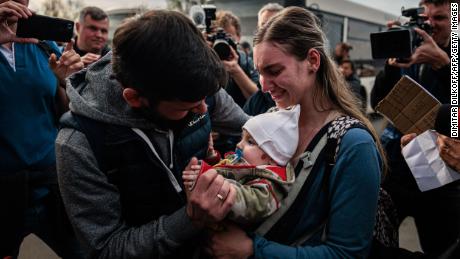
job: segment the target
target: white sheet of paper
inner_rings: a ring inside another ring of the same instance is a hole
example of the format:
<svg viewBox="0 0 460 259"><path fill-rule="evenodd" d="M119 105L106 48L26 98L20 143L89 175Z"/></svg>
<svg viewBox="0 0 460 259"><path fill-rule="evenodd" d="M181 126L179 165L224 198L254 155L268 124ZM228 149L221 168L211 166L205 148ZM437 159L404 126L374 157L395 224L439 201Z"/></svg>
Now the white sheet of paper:
<svg viewBox="0 0 460 259"><path fill-rule="evenodd" d="M402 149L402 153L421 191L426 191L437 188L457 180L460 179L460 173L456 172L448 166L444 162L439 155L439 151L436 142L437 136L434 131L428 130L418 136Z"/></svg>

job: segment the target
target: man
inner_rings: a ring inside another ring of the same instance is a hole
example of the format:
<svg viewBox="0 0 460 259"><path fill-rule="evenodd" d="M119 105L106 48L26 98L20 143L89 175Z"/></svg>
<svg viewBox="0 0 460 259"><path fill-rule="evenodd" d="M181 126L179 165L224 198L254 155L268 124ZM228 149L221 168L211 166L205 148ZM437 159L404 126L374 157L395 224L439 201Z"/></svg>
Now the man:
<svg viewBox="0 0 460 259"><path fill-rule="evenodd" d="M16 37L17 22L20 17L26 19L33 14L28 8L29 0L18 0L14 1L0 0L0 93L0 171L0 205L2 212L0 216L0 258L7 256L17 257L23 238L31 233L35 234L60 256L66 258L78 258L78 244L69 230L64 228L64 215L60 207L56 176L54 144L57 133L57 121L61 111L67 109L67 101L65 97L66 77L75 71L80 70L83 66L79 56L72 49L72 43L68 43L61 55L55 42L40 42L36 39L26 39Z"/></svg>
<svg viewBox="0 0 460 259"><path fill-rule="evenodd" d="M252 48L250 43L246 41L244 41L240 43L240 45L242 49L248 58L250 57L252 60Z"/></svg>
<svg viewBox="0 0 460 259"><path fill-rule="evenodd" d="M350 59L350 57L349 53L352 48L352 46L345 42L340 42L335 46L334 53L334 60L338 63L336 64L340 64L342 60L346 59Z"/></svg>
<svg viewBox="0 0 460 259"><path fill-rule="evenodd" d="M227 72L229 73L230 77L229 81L225 89L240 107L243 107L247 99L258 90L257 84L258 82L258 74L254 67L253 62L251 58L246 58L246 54L240 50L236 51L231 48L231 54L228 60L224 60L222 61ZM241 27L239 18L229 11L218 11L216 14L216 26L223 28L226 33L230 35L237 44L239 43L241 36Z"/></svg>
<svg viewBox="0 0 460 259"><path fill-rule="evenodd" d="M268 3L261 8L258 13L258 20L257 27L260 28L273 16L281 11L284 7L277 3Z"/></svg>
<svg viewBox="0 0 460 259"><path fill-rule="evenodd" d="M420 192L410 171L401 154L400 142L401 133L392 126L388 126L381 137L386 150L391 173L386 181L385 186L392 196L401 219L409 215L414 217L417 227L422 248L427 254L436 256L442 253L458 238L460 231L460 206L459 182L455 182L437 189L425 192ZM396 59L389 59L383 71L377 75L371 98L373 107L385 97L400 78L402 73L407 74L416 80L428 91L442 103L450 103L450 1L444 0L426 0L421 3L425 5L425 13L433 29L433 35L429 35L424 31L417 28L416 32L424 39L422 45L418 47L406 63L398 63Z"/></svg>
<svg viewBox="0 0 460 259"><path fill-rule="evenodd" d="M275 102L272 100L271 95L267 92L265 93L259 88L256 93L255 93L248 99L243 108L246 113L253 116L266 112L271 107L275 106ZM270 18L280 12L284 7L277 3L268 3L261 8L258 13L258 22L257 27L259 28L263 26Z"/></svg>
<svg viewBox="0 0 460 259"><path fill-rule="evenodd" d="M450 12L450 2L442 0L427 0L420 2L425 4L425 13L434 31L431 36L421 29L415 28L416 32L423 38L423 44L417 48L407 63L398 63L395 58L389 59L384 71L379 76L373 91L372 105L375 106L391 89L400 77L401 73L400 68L406 69L405 72L415 79L442 103L450 103Z"/></svg>
<svg viewBox="0 0 460 259"><path fill-rule="evenodd" d="M366 92L364 88L361 84L361 81L355 72L355 68L354 64L351 60L345 59L346 60L342 60L339 64L339 69L342 74L350 87L350 88L355 95L357 97L361 104L363 111L365 111L367 103L367 97Z"/></svg>
<svg viewBox="0 0 460 259"><path fill-rule="evenodd" d="M192 156L203 158L206 153L211 126L216 130L231 135L238 135L247 117L220 86L226 83L226 72L216 53L209 48L202 35L189 18L177 12L157 10L147 13L120 26L115 33L113 43L114 51L71 78L72 86L68 87L71 111L62 121L63 126L56 141L59 181L64 203L71 222L89 257L94 258L187 258L192 256L205 224L222 220L234 202L235 194L230 185L214 172L209 176L199 178L196 186L187 202L183 189L181 173L190 159L189 167L198 163Z"/></svg>
<svg viewBox="0 0 460 259"><path fill-rule="evenodd" d="M77 37L75 39L76 44L74 46L75 51L82 57L82 60L86 67L96 61L101 57L108 53L110 50L107 44L109 25L109 20L107 14L100 8L91 6L83 8L80 12L79 19L76 24Z"/></svg>
<svg viewBox="0 0 460 259"><path fill-rule="evenodd" d="M240 107L243 107L249 98L258 91L258 74L254 67L252 58L248 57L242 50L238 49L236 50L230 47L231 53L227 59L222 61L223 64L229 76L228 82L224 88L226 91ZM238 44L241 37L241 26L239 18L229 11L221 10L216 13L216 20L215 25L221 28ZM235 150L236 144L239 140L240 137L236 138L223 134L213 134L214 138L214 148L224 155L227 152Z"/></svg>

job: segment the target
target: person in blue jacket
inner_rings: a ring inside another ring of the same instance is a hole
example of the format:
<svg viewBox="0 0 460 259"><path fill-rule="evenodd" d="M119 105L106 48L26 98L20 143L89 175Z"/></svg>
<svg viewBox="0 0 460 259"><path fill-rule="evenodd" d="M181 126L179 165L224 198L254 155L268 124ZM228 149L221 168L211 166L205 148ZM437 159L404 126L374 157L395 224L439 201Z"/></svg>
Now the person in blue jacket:
<svg viewBox="0 0 460 259"><path fill-rule="evenodd" d="M340 79L339 70L327 52L325 43L326 39L312 12L298 7L290 7L285 9L271 19L257 32L254 42L254 53L255 65L259 72L263 91L269 92L277 107L283 108L300 103L301 109L299 123L299 144L291 164L295 166L303 152L312 150L332 120L344 115L356 118L370 129L354 128L347 131L340 141L335 164L329 176L327 195L322 187L322 175L325 171L326 164L323 157L319 156L310 174L293 204L283 217L263 236L246 232L234 225L227 225L225 231L213 232L207 250L216 258L366 258L370 250L375 221L381 173L384 164L382 149L377 136L370 123L360 111L357 102L353 100L352 94L344 81ZM313 232L312 236L294 246L305 234ZM300 171L296 167L296 175Z"/></svg>
<svg viewBox="0 0 460 259"><path fill-rule="evenodd" d="M56 177L54 144L57 134L57 122L59 114L67 108L67 101L65 93L65 78L72 73L84 67L79 55L72 50L72 43L67 44L62 55L54 42L40 42L36 39L16 37L17 20L21 18L28 19L33 13L27 8L29 0L0 0L0 208L2 212L0 218L0 258L17 256L23 238L31 233L35 234L60 256L66 258L79 258L77 242L69 228L65 229L65 216L60 206Z"/></svg>

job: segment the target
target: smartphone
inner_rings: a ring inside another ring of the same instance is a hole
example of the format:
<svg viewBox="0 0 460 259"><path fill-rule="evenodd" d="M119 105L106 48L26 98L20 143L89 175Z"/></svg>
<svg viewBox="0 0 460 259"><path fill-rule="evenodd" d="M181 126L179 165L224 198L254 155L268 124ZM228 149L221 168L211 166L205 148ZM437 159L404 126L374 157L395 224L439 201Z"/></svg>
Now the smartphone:
<svg viewBox="0 0 460 259"><path fill-rule="evenodd" d="M17 25L17 29L16 33L17 37L26 38L35 38L41 40L48 40L62 42L68 42L72 39L74 30L74 22L69 20L39 15L34 14L26 19L19 19Z"/></svg>

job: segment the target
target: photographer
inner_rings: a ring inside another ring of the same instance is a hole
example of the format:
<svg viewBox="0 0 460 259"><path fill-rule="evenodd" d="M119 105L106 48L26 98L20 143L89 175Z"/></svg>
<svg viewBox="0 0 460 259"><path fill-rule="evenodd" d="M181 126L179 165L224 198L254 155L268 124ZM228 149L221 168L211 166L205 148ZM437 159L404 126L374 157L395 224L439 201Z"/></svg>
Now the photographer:
<svg viewBox="0 0 460 259"><path fill-rule="evenodd" d="M224 88L228 94L232 97L236 104L242 108L251 96L258 91L258 74L254 67L252 58L248 57L244 51L238 49L238 45L241 33L241 27L239 19L232 12L222 10L215 13L215 19L214 28L210 28L213 33L208 33L207 37L208 43L212 46L219 56L229 76L226 86ZM236 144L239 140L239 137L229 136L222 134L214 134L214 148L222 154L235 150Z"/></svg>
<svg viewBox="0 0 460 259"><path fill-rule="evenodd" d="M226 70L230 76L227 86L225 88L229 94L240 107L243 107L247 99L258 90L257 84L258 82L258 74L254 67L252 59L246 56L244 52L230 47L231 53L227 59L222 60ZM240 39L241 29L239 18L229 11L218 11L216 14L216 26L221 28L238 44Z"/></svg>
<svg viewBox="0 0 460 259"><path fill-rule="evenodd" d="M391 173L384 184L385 188L389 191L395 203L401 221L407 216L413 216L418 230L421 245L425 253L432 255L440 255L453 243L460 233L460 183L456 182L430 191L423 192L419 190L411 173L401 153L400 140L402 134L390 125L384 131L381 138L387 153ZM415 32L422 37L423 41L406 63L399 62L395 59L389 59L383 71L377 75L371 98L373 107L389 93L402 74L407 74L416 80L428 91L442 103L450 103L450 1L444 0L426 0L420 3L425 6L425 14L433 30L432 36L416 27Z"/></svg>
<svg viewBox="0 0 460 259"><path fill-rule="evenodd" d="M80 258L78 244L69 228L65 228L65 215L60 204L56 176L54 144L57 133L56 123L61 112L67 109L67 100L65 94L67 76L83 67L80 57L72 48L73 43L68 43L62 55L54 42L40 42L36 39L23 39L16 36L17 23L20 18L27 19L33 14L28 8L28 0L18 0L14 1L0 0L0 92L0 180L0 208L2 212L0 218L0 258L8 256L17 257L23 238L31 233L35 234L60 256L66 258Z"/></svg>
<svg viewBox="0 0 460 259"><path fill-rule="evenodd" d="M390 58L387 62L383 71L377 76L372 93L371 99L373 107L389 93L394 85L400 78L402 74L407 74L416 80L442 103L450 103L450 5L450 1L444 0L425 0L420 3L425 6L425 13L433 32L431 36L424 31L418 28L414 28L417 34L421 36L423 40L421 46L417 47L411 57L404 63L398 62L396 58Z"/></svg>

